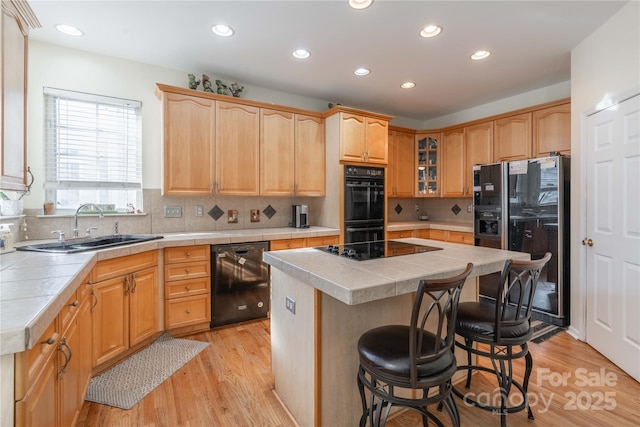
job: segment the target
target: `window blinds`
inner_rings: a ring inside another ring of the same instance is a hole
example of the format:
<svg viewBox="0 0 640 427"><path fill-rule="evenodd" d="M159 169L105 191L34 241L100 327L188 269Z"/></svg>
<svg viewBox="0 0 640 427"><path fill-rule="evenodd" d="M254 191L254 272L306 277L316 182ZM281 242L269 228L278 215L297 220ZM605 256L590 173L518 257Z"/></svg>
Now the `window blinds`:
<svg viewBox="0 0 640 427"><path fill-rule="evenodd" d="M141 102L50 88L44 88L45 116L45 186L46 190L81 189L142 190L141 137Z"/></svg>

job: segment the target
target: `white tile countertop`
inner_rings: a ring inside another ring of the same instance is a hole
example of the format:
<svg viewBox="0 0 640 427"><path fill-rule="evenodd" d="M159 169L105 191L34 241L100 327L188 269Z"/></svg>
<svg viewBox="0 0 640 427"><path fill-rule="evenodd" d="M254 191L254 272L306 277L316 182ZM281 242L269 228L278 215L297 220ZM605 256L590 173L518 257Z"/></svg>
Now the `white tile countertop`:
<svg viewBox="0 0 640 427"><path fill-rule="evenodd" d="M264 252L263 261L295 278L348 305L354 305L413 292L417 289L418 281L423 278L442 278L462 272L469 261L475 265L470 277L478 276L501 271L507 259L531 259L529 254L517 252L416 238L395 239L404 242L439 247L443 250L362 261L354 260L326 253L317 249L309 248L269 252Z"/></svg>
<svg viewBox="0 0 640 427"><path fill-rule="evenodd" d="M99 261L168 247L207 244L222 244L339 235L339 229L320 227L311 227L306 229L285 228L251 229L220 232L207 232L163 234L163 239L155 240L106 249L72 254L59 254L19 251L0 255L0 355L20 352L32 347L35 341L45 330L93 267ZM44 241L24 241L16 243L15 247L46 242Z"/></svg>
<svg viewBox="0 0 640 427"><path fill-rule="evenodd" d="M454 231L474 233L474 228L472 223L455 222L447 221L434 221L428 220L426 221L416 221L394 222L387 222L387 231L401 231L417 229L436 229Z"/></svg>

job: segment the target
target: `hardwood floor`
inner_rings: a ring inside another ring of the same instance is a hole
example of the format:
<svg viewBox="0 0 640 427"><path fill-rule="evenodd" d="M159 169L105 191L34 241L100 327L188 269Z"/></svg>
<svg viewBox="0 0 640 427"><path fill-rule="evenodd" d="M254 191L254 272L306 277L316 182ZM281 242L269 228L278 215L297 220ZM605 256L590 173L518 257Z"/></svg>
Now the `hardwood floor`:
<svg viewBox="0 0 640 427"><path fill-rule="evenodd" d="M211 342L210 346L147 396L131 410L123 410L85 401L77 426L148 426L291 427L295 425L272 391L274 382L270 369L269 321L261 320L222 328L191 336L188 338ZM528 426L637 426L640 419L640 384L620 370L588 345L574 339L566 333L561 333L540 344L529 344L534 360L534 367L529 389L532 406L536 420L530 422L524 412L509 415L507 420L509 427ZM462 426L500 426L499 417L488 412L466 406L461 400L457 399ZM386 424L391 427L417 427L423 425L416 415L404 412ZM493 389L495 379L484 373L475 374L472 384L474 390L489 391ZM445 413L440 418L446 423L450 422ZM517 372L521 372L522 364L517 364Z"/></svg>

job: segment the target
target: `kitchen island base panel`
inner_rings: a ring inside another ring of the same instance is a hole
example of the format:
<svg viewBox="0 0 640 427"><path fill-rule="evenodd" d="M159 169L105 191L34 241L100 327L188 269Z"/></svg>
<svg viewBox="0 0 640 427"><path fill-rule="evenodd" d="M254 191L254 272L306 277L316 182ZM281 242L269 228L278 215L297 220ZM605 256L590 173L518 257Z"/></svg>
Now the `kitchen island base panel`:
<svg viewBox="0 0 640 427"><path fill-rule="evenodd" d="M356 382L358 363L357 341L362 334L374 327L391 324L409 324L414 298L414 293L391 297L356 305L348 305L315 289L304 282L292 277L277 269L272 269L272 288L273 304L271 316L272 328L272 366L277 394L300 426L337 426L358 425L361 412L361 402ZM477 278L468 278L463 288L461 301L475 301L477 297ZM291 296L296 302L295 316L285 308L285 296ZM466 354L456 350L457 360L466 360Z"/></svg>

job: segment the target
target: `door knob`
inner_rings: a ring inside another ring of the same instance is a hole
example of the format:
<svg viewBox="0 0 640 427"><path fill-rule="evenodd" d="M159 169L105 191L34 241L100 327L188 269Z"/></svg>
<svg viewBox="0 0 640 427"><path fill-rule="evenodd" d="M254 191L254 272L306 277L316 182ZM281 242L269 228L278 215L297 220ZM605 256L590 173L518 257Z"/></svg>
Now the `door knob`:
<svg viewBox="0 0 640 427"><path fill-rule="evenodd" d="M595 244L594 243L592 239L588 239L586 238L582 240L582 245L585 245L591 247Z"/></svg>

